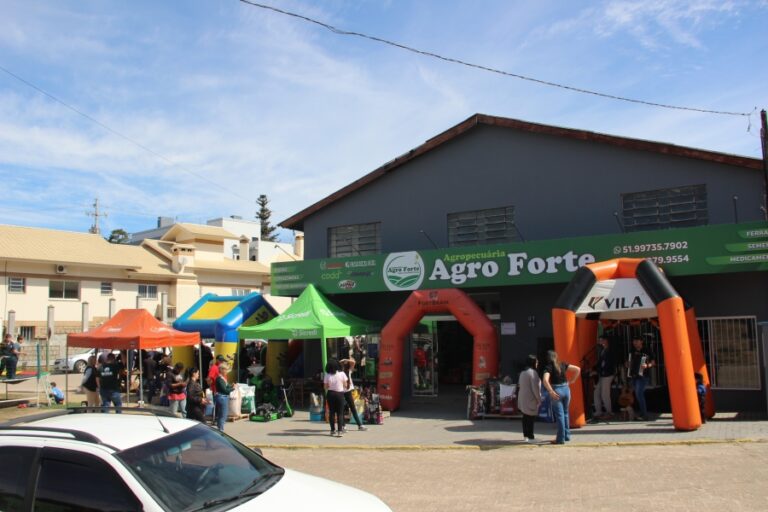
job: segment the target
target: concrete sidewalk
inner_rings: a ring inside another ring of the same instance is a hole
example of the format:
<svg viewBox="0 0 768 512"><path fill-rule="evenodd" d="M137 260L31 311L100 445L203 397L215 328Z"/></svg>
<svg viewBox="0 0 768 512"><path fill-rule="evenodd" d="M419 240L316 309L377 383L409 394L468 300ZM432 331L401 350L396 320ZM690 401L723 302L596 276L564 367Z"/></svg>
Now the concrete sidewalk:
<svg viewBox="0 0 768 512"><path fill-rule="evenodd" d="M292 447L399 448L414 447L426 449L450 448L455 449L487 449L497 447L524 445L521 420L517 418L486 419L473 421L466 419L466 397L463 393L444 396L438 399L413 399L404 401L401 408L385 419L383 425L366 425L367 431L358 431L355 424L348 425L348 433L341 438L330 437L328 423L310 422L308 411L299 411L291 418L284 418L266 423L243 421L231 422L226 425L225 431L247 444L262 447ZM747 440L768 442L768 418L742 414L721 412L695 432L679 432L674 429L671 414L651 415L651 421L616 421L593 424L572 431L571 445L601 445L659 443L696 443ZM555 425L538 421L535 426L537 441L543 444L555 438Z"/></svg>
<svg viewBox="0 0 768 512"><path fill-rule="evenodd" d="M367 425L368 431L360 432L354 424L348 426L349 432L342 438L329 437L329 425L324 422L310 422L307 410L300 410L292 417L263 423L241 420L227 423L224 431L250 446L284 448L311 448L446 449L487 449L512 446L527 446L523 441L521 421L515 418L491 419L471 421L466 419L466 397L457 393L452 395L446 394L438 399L413 399L404 401L401 408L385 419L383 425ZM765 416L720 412L695 432L675 432L670 414L651 415L651 421L617 421L597 423L573 430L570 446L686 443L711 443L735 441L768 442L768 420ZM12 408L0 409L0 421L23 415L44 412L47 407L23 409ZM538 443L545 443L554 438L555 429L553 424L537 422L535 430ZM84 397L74 392L79 380L78 376L69 376L69 403L77 403ZM18 386L18 390L33 391L35 385L34 381ZM63 385L63 375L57 375L52 377Z"/></svg>

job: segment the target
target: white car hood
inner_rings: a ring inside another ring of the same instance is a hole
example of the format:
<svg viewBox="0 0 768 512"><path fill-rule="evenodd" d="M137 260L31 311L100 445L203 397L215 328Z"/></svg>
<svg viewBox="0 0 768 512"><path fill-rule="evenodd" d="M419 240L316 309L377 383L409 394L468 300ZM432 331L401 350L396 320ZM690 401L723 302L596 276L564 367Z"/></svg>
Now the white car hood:
<svg viewBox="0 0 768 512"><path fill-rule="evenodd" d="M343 484L287 469L280 481L260 496L233 509L237 511L266 510L306 510L314 512L338 512L340 506L347 510L356 510L368 512L393 512L386 504L374 495Z"/></svg>

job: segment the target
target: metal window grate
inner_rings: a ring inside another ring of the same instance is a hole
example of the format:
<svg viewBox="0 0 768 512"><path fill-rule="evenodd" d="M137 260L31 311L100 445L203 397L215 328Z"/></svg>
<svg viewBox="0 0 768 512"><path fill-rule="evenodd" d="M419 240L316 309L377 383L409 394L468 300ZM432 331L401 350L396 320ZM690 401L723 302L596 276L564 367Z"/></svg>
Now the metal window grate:
<svg viewBox="0 0 768 512"><path fill-rule="evenodd" d="M8 289L9 293L25 293L26 289L26 283L25 278L17 277L8 277Z"/></svg>
<svg viewBox="0 0 768 512"><path fill-rule="evenodd" d="M757 324L756 318L752 316L742 317L721 317L699 318L698 325L709 370L712 387L720 389L760 389L760 375L758 345Z"/></svg>
<svg viewBox="0 0 768 512"><path fill-rule="evenodd" d="M489 209L451 213L448 214L448 239L450 247L480 245L486 245L506 243L518 240L518 235L514 220L514 206L509 206Z"/></svg>
<svg viewBox="0 0 768 512"><path fill-rule="evenodd" d="M376 254L381 252L380 223L374 223L360 224L334 227L328 229L328 253L329 257L339 257Z"/></svg>
<svg viewBox="0 0 768 512"><path fill-rule="evenodd" d="M622 194L622 217L625 230L629 232L704 225L708 224L707 196L706 185L696 185Z"/></svg>
<svg viewBox="0 0 768 512"><path fill-rule="evenodd" d="M100 285L100 294L103 296L109 296L113 295L113 283L111 282L101 282Z"/></svg>

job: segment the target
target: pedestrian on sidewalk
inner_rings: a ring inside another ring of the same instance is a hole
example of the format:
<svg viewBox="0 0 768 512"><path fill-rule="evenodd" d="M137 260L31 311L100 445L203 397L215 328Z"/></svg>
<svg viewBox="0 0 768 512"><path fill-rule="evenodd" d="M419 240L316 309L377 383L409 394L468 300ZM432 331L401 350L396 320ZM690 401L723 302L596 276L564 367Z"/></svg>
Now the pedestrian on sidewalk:
<svg viewBox="0 0 768 512"><path fill-rule="evenodd" d="M517 401L518 407L523 415L522 423L524 442L531 442L535 439L534 432L534 426L542 400L541 393L541 380L537 372L538 361L535 355L527 355L526 367L519 377L517 391Z"/></svg>
<svg viewBox="0 0 768 512"><path fill-rule="evenodd" d="M230 365L227 361L223 361L218 364L218 373L214 383L215 393L214 397L215 409L215 416L217 427L220 431L224 432L224 427L228 416L229 402L229 395L235 388L228 383L226 377L231 369Z"/></svg>
<svg viewBox="0 0 768 512"><path fill-rule="evenodd" d="M597 361L591 373L597 380L594 391L594 400L595 418L602 418L607 419L612 417L612 406L611 389L615 374L615 362L608 338L604 336L598 337L597 354Z"/></svg>
<svg viewBox="0 0 768 512"><path fill-rule="evenodd" d="M339 437L343 436L344 420L343 410L344 406L344 394L349 386L349 380L346 375L341 369L340 363L334 359L329 359L325 367L324 386L326 393L326 398L329 408L329 422L331 431L330 436Z"/></svg>
<svg viewBox="0 0 768 512"><path fill-rule="evenodd" d="M645 390L648 383L648 372L655 364L655 358L651 351L644 347L644 341L640 338L634 338L632 341L633 347L628 360L628 375L631 381L639 411L638 420L645 420L647 417L647 407L645 397Z"/></svg>
<svg viewBox="0 0 768 512"><path fill-rule="evenodd" d="M187 371L186 381L188 382L186 390L187 399L186 404L186 417L204 423L205 419L204 410L208 402L205 397L202 387L199 381L200 373L199 369L195 367L190 367Z"/></svg>
<svg viewBox="0 0 768 512"><path fill-rule="evenodd" d="M344 399L346 404L350 409L352 418L354 419L358 427L358 430L363 431L368 429L363 425L356 408L353 397L354 384L352 378L352 372L355 367L355 363L354 359L342 359L340 362L343 371L346 375L349 381L347 390L344 393ZM346 432L346 426L342 427L342 432Z"/></svg>
<svg viewBox="0 0 768 512"><path fill-rule="evenodd" d="M81 382L81 386L85 393L86 397L86 405L89 407L97 407L99 404L99 396L97 379L98 375L98 370L96 366L96 356L94 354L88 358L86 367Z"/></svg>
<svg viewBox="0 0 768 512"><path fill-rule="evenodd" d="M559 361L558 354L553 350L549 350L547 354L548 361L543 373L543 383L552 401L553 412L557 429L556 439L551 442L555 444L563 444L570 440L569 413L569 408L571 395L569 385L574 383L578 378L581 371L579 367L568 363Z"/></svg>

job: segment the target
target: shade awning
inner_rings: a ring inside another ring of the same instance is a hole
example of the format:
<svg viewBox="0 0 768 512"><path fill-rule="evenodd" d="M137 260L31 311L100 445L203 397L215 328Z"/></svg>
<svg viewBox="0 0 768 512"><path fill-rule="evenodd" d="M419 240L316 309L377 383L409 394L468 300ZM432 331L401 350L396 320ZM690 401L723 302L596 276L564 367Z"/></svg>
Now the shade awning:
<svg viewBox="0 0 768 512"><path fill-rule="evenodd" d="M266 323L238 328L239 339L321 339L360 335L379 332L381 328L381 323L363 319L345 311L337 306L310 284L286 311Z"/></svg>
<svg viewBox="0 0 768 512"><path fill-rule="evenodd" d="M200 334L195 332L190 333L178 331L159 321L144 309L124 309L119 311L109 320L94 330L82 333L72 333L67 336L67 345L74 347L97 348L117 350L140 349L150 349L164 347L187 346L200 343Z"/></svg>

